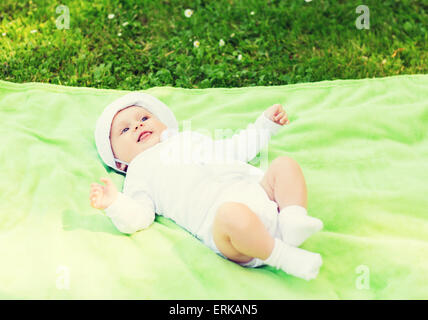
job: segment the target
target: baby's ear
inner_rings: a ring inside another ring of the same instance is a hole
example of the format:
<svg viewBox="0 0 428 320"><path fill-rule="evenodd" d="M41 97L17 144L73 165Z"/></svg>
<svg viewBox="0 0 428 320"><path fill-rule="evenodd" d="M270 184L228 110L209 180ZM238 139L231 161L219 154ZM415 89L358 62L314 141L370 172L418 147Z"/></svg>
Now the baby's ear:
<svg viewBox="0 0 428 320"><path fill-rule="evenodd" d="M116 166L119 170L122 170L122 163L116 162L115 162Z"/></svg>
<svg viewBox="0 0 428 320"><path fill-rule="evenodd" d="M116 163L116 166L118 169L126 172L127 170L128 165L123 164L118 162L114 162Z"/></svg>

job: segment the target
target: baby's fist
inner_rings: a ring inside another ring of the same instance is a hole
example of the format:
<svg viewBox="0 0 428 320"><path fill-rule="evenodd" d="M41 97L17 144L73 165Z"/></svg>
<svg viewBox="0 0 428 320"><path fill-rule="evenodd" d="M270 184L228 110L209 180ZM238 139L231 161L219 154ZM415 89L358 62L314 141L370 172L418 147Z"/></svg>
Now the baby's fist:
<svg viewBox="0 0 428 320"><path fill-rule="evenodd" d="M287 124L291 121L288 120L287 115L281 104L275 104L268 108L264 113L267 118L276 123L282 125Z"/></svg>
<svg viewBox="0 0 428 320"><path fill-rule="evenodd" d="M100 180L105 183L105 186L96 183L92 183L91 186L90 196L91 206L97 209L104 209L110 206L114 201L117 197L118 191L116 187L110 178L101 178Z"/></svg>

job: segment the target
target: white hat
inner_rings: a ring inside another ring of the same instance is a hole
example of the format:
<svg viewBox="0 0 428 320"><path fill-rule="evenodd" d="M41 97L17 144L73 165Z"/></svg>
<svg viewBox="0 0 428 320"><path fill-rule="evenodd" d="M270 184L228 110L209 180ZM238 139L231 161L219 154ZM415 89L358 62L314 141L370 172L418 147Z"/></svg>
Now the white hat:
<svg viewBox="0 0 428 320"><path fill-rule="evenodd" d="M172 111L162 102L153 96L145 93L137 92L131 92L110 103L103 111L97 121L95 131L95 141L98 152L101 158L107 165L116 170L125 173L125 172L117 168L115 162L116 161L123 163L124 162L114 158L113 152L111 147L110 136L111 125L114 117L120 110L130 106L139 106L145 108L159 119L162 123L166 125L168 129L172 129L178 131L178 126L177 121Z"/></svg>

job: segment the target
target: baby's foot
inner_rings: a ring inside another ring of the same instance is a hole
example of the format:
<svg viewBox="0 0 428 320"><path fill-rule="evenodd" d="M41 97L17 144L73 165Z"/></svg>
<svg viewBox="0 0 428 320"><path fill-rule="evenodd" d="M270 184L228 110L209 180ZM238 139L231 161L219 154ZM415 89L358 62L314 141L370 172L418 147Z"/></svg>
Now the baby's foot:
<svg viewBox="0 0 428 320"><path fill-rule="evenodd" d="M287 263L283 265L283 270L289 274L297 277L302 278L308 281L316 278L322 265L322 258L320 254L311 252L298 248L290 247L288 254L293 261L292 263ZM294 250L294 252L290 251Z"/></svg>
<svg viewBox="0 0 428 320"><path fill-rule="evenodd" d="M274 247L270 256L264 261L266 264L282 270L291 275L307 280L311 280L316 278L319 272L319 270L322 264L322 259L320 254L294 247L276 238L274 243Z"/></svg>
<svg viewBox="0 0 428 320"><path fill-rule="evenodd" d="M289 208L287 207L282 210L279 214L278 219L279 226L282 234L282 239L287 243L293 246L299 247L305 240L313 234L319 231L323 228L323 224L321 220L309 216L305 214L294 213L293 210L283 210Z"/></svg>

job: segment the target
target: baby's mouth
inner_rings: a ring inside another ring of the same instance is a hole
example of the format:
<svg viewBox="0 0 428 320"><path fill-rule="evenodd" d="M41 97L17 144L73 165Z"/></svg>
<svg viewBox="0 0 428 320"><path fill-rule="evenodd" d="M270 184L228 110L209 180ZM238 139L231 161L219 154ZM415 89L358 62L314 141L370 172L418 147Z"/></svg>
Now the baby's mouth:
<svg viewBox="0 0 428 320"><path fill-rule="evenodd" d="M145 139L153 133L150 131L143 131L139 136L137 142L141 142L140 141Z"/></svg>

